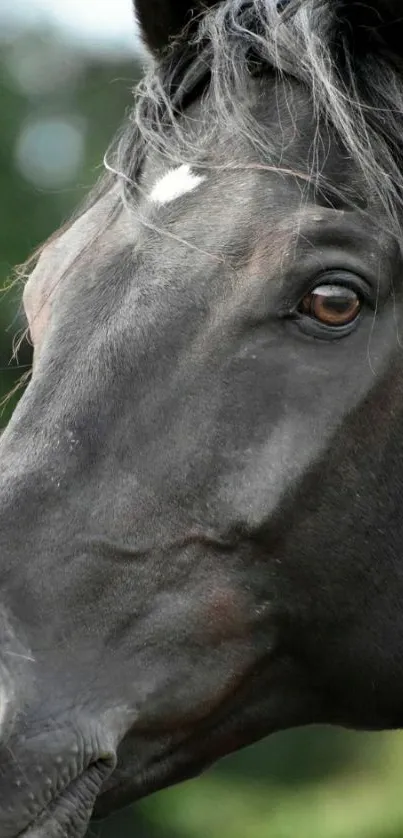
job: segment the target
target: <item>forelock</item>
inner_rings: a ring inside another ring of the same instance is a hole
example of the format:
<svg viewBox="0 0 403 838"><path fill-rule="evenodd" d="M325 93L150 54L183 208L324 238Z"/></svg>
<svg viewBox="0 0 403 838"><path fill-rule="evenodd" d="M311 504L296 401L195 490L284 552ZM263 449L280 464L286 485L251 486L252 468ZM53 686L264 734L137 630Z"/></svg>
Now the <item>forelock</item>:
<svg viewBox="0 0 403 838"><path fill-rule="evenodd" d="M341 0L291 0L283 10L271 0L225 0L200 17L196 35L187 40L186 32L147 73L135 92L135 104L128 128L108 158L112 171L123 180L126 192L134 189L138 180L144 158L152 149L165 157L171 165L193 164L206 165L206 144L228 128L247 141L266 161L273 163L273 150L266 133L250 106L251 77L270 72L279 80L293 79L300 83L309 94L316 124L314 139L307 163L311 180L320 185L323 175L321 164L323 157L318 151L328 126L360 171L368 199L376 196L383 206L395 233L400 239L403 192L402 116L403 112L403 79L382 51L375 48L357 56L341 17ZM188 103L203 94L208 103L205 113L193 124L184 117ZM228 160L215 160L217 167L232 165Z"/></svg>
<svg viewBox="0 0 403 838"><path fill-rule="evenodd" d="M389 232L402 240L403 168L403 76L383 52L375 47L357 55L342 19L343 0L291 0L285 7L270 0L226 0L200 16L196 33L190 36L185 32L147 72L135 91L134 107L124 128L105 157L106 174L79 212L85 211L116 186L120 186L120 200L129 205L136 204L144 198L141 181L145 160L154 154L166 161L167 168L190 165L200 170L239 167L239 161L232 159L224 143L222 156L217 139L229 133L246 142L271 169L281 170L284 149L279 149L278 160L273 159L273 142L250 104L251 79L271 74L272 83L287 85L290 79L303 86L314 114L313 139L304 171L290 173L349 202L353 200L347 184L327 183L325 175L321 147L331 132L348 158L360 171L364 194L357 205L361 207L375 198L383 206ZM199 119L187 118L191 103L199 102ZM205 153L208 147L215 149L215 159ZM290 96L289 107L291 117L294 105Z"/></svg>

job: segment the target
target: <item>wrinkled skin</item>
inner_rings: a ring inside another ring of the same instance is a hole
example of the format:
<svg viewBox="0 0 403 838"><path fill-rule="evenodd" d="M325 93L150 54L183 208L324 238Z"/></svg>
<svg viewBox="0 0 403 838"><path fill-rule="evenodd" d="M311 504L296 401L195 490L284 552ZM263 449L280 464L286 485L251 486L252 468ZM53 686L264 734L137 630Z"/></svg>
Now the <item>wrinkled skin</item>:
<svg viewBox="0 0 403 838"><path fill-rule="evenodd" d="M397 334L401 309L401 258L395 241L375 225L382 211L374 205L369 213L316 205L313 196L301 208L301 192L295 180L252 169L210 174L198 189L158 209L158 224L178 238L150 231L126 206L86 253L82 248L106 215L113 195L107 195L45 249L28 283L24 300L36 349L33 378L0 442L1 672L0 837L83 836L92 811L100 816L153 790L197 773L220 756L281 728L318 721L379 729L403 724L403 564L401 557L403 370ZM317 277L338 269L365 280L367 298L356 326L340 340L318 339L307 319L287 318ZM296 84L295 106L304 127L287 152L297 168L310 151L313 129L307 96ZM360 185L357 173L334 145L326 163L328 171ZM268 84L260 118L273 128L273 91ZM167 166L149 157L144 178L145 189ZM233 156L253 162L253 151L231 136ZM139 210L147 219L156 217L145 196Z"/></svg>

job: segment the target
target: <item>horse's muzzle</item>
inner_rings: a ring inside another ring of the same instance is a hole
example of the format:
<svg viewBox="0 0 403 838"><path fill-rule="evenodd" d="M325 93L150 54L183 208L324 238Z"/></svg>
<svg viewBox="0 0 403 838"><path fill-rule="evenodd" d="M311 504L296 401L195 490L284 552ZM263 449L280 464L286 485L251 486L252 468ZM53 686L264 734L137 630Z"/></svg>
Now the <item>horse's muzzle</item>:
<svg viewBox="0 0 403 838"><path fill-rule="evenodd" d="M54 721L43 728L43 723L33 739L26 736L17 729L24 728L23 720L18 718L8 746L0 748L0 837L8 838L84 838L95 803L103 784L115 767L116 759L113 747L105 742L106 737L103 731L85 722L66 726L63 720L60 724Z"/></svg>
<svg viewBox="0 0 403 838"><path fill-rule="evenodd" d="M88 767L85 772L67 785L65 789L53 799L32 823L23 832L21 838L61 838L65 836L69 838L82 838L86 833L96 798L99 793L102 784L112 767L110 762L100 760Z"/></svg>

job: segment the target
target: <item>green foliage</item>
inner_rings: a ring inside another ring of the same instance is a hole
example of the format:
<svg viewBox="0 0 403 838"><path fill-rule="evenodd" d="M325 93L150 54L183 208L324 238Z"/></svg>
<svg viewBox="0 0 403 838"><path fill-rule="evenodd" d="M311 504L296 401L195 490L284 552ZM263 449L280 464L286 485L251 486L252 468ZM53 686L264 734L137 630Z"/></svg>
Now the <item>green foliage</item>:
<svg viewBox="0 0 403 838"><path fill-rule="evenodd" d="M403 733L364 734L317 727L278 734L224 761L202 777L157 794L132 809L149 825L148 838L207 838L222 838L226 834L232 838L358 838L403 838L403 797L401 793L403 770ZM130 808L91 831L99 838L134 838L138 835L130 825Z"/></svg>
<svg viewBox="0 0 403 838"><path fill-rule="evenodd" d="M402 838L403 834L403 738L401 734L356 734L322 727L279 734L226 760L199 779L157 794L99 824L92 825L88 836L103 838L222 838L223 834L235 838ZM40 37L31 35L0 45L0 109L0 286L9 283L15 265L24 261L32 251L60 225L98 176L104 152L130 102L130 90L140 73L136 62L95 59L56 43L49 32ZM69 181L52 187L31 179L31 171L22 165L17 153L28 126L52 119L66 119L78 127L83 139L83 153ZM0 293L0 398L14 386L23 370L30 365L30 346L24 341L19 354L20 369L10 363L13 339L26 326L20 309L21 283L17 282L7 293ZM4 423L10 412L10 407L1 416Z"/></svg>

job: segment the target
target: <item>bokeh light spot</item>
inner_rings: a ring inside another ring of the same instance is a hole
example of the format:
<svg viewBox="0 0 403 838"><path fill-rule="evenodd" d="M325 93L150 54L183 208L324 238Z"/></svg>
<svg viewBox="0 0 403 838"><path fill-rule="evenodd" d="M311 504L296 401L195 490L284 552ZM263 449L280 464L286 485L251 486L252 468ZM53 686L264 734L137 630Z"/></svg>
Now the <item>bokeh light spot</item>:
<svg viewBox="0 0 403 838"><path fill-rule="evenodd" d="M64 186L74 181L83 161L85 146L84 126L82 120L65 116L59 117L37 119L26 123L22 129L16 145L15 158L17 167L24 178L36 186L46 190Z"/></svg>

